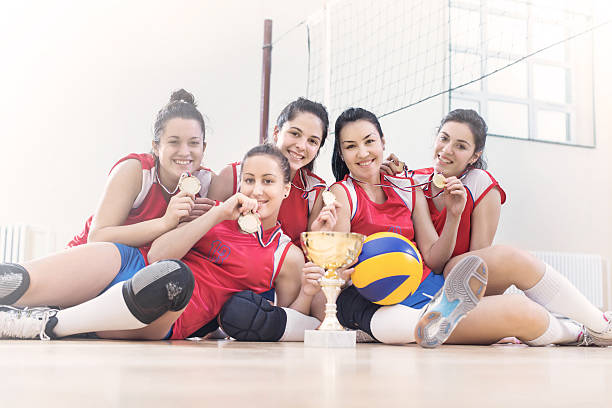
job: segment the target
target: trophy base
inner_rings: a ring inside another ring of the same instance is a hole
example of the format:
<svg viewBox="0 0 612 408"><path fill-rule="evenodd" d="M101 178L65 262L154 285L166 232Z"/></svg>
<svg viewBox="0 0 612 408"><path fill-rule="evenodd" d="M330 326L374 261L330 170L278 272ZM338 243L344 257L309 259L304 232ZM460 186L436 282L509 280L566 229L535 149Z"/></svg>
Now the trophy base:
<svg viewBox="0 0 612 408"><path fill-rule="evenodd" d="M337 331L311 330L305 330L304 345L308 347L346 348L355 347L356 343L356 335L355 331L345 331L347 330Z"/></svg>

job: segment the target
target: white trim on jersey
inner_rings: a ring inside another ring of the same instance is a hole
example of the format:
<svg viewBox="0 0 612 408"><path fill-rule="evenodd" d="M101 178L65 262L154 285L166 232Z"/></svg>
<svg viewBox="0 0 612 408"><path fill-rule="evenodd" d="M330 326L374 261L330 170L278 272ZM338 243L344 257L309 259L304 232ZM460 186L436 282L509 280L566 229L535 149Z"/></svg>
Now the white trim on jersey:
<svg viewBox="0 0 612 408"><path fill-rule="evenodd" d="M411 176L415 182L415 184L421 184L430 181L431 177L432 177L433 173L423 174L418 174L416 173ZM422 189L427 186L423 186Z"/></svg>
<svg viewBox="0 0 612 408"><path fill-rule="evenodd" d="M483 196L483 194L490 190L491 186L496 184L489 173L483 170L479 169L472 169L467 173L463 179L463 183L470 192L472 196L474 203L477 203L479 199Z"/></svg>
<svg viewBox="0 0 612 408"><path fill-rule="evenodd" d="M309 191L308 195L308 210L310 215L317 197L316 188L322 188L320 189L326 188L326 184L320 179L318 177L307 174L306 171L300 171L300 176L304 190ZM310 191L311 190L316 190L314 191Z"/></svg>
<svg viewBox="0 0 612 408"><path fill-rule="evenodd" d="M201 188L199 192L200 197L207 197L208 192L210 184L212 179L212 175L211 171L205 170L200 170L192 174L197 178L198 178L201 184Z"/></svg>
<svg viewBox="0 0 612 408"><path fill-rule="evenodd" d="M390 183L400 188L392 187L393 189L398 195L402 200L408 209L412 212L414 204L413 201L414 192L413 181L409 178L400 177L385 175L383 175L387 180ZM406 189L408 190L401 190Z"/></svg>
<svg viewBox="0 0 612 408"><path fill-rule="evenodd" d="M490 173L485 170L479 169L471 169L465 174L461 180L471 196L475 205L479 199L495 185L498 184L494 179ZM420 174L416 173L412 176L416 183L419 184L429 181L434 173Z"/></svg>
<svg viewBox="0 0 612 408"><path fill-rule="evenodd" d="M351 178L349 178L340 182L345 188L349 195L349 203L351 207L351 222L356 214L358 205L357 196L354 183Z"/></svg>
<svg viewBox="0 0 612 408"><path fill-rule="evenodd" d="M136 209L143 203L151 188L156 182L156 168L155 166L150 169L142 169L142 183L141 190L134 202L132 209ZM208 192L212 178L212 173L208 170L199 170L192 174L200 180L201 187L199 193L201 197L207 197Z"/></svg>
<svg viewBox="0 0 612 408"><path fill-rule="evenodd" d="M141 190L133 204L132 209L136 209L141 205L148 194L153 184L156 179L156 168L152 167L151 169L142 169L142 183Z"/></svg>
<svg viewBox="0 0 612 408"><path fill-rule="evenodd" d="M285 234L281 230L281 235L279 238L278 245L274 252L274 259L273 274L270 281L270 288L273 288L273 283L279 271L282 266L282 262L286 253L288 249L288 245L291 245L291 238Z"/></svg>

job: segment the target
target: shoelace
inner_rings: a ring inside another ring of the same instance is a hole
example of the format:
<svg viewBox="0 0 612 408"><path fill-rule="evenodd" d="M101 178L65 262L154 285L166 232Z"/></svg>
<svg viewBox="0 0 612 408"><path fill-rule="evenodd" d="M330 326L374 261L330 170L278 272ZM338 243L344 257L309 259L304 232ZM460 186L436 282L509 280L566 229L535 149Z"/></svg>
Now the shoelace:
<svg viewBox="0 0 612 408"><path fill-rule="evenodd" d="M8 306L3 306L9 310L0 314L0 338L5 338L28 339L38 337L42 340L50 340L50 338L45 332L46 326L50 317L54 316L56 311L52 309L42 308L28 308L20 309Z"/></svg>

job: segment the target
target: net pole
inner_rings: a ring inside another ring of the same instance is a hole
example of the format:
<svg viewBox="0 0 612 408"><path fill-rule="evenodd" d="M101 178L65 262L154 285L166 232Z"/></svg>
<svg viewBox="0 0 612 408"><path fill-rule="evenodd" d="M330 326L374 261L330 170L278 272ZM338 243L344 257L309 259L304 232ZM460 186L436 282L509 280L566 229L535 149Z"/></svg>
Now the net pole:
<svg viewBox="0 0 612 408"><path fill-rule="evenodd" d="M271 76L271 62L272 40L272 19L264 19L264 32L262 64L262 82L261 97L260 120L260 125L259 144L264 143L267 138L267 134L269 115L270 82Z"/></svg>
<svg viewBox="0 0 612 408"><path fill-rule="evenodd" d="M324 96L323 95L325 107L331 107L331 48L331 22L330 1L328 0L325 3L325 52L324 67L325 73Z"/></svg>

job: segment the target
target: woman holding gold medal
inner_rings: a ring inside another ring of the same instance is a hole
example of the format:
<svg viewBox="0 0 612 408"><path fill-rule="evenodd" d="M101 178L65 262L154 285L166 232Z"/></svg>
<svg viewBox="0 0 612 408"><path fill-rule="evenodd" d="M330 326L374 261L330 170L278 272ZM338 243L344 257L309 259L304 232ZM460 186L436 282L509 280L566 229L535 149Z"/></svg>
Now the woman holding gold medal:
<svg viewBox="0 0 612 408"><path fill-rule="evenodd" d="M158 113L154 126L154 138L152 144L152 154L131 154L118 161L112 168L103 194L95 214L87 220L84 230L70 241L67 247L74 247L89 242L111 242L133 246L149 245L154 239L177 226L180 220L192 219L208 210L215 202L207 198L208 189L215 176L213 172L200 166L206 145L205 138L205 124L202 114L198 111L192 94L182 89L173 93L168 103Z"/></svg>
<svg viewBox="0 0 612 408"><path fill-rule="evenodd" d="M168 104L159 111L154 127L153 154L134 154L122 159L112 170L100 204L94 216L90 229L88 223L82 234L71 242L72 249L48 257L32 260L21 265L1 266L0 279L5 285L0 291L0 304L35 305L48 305L71 306L93 298L115 283L126 279L120 272L130 268L137 270L145 266L144 258L133 251L133 247L142 247L145 256L149 245L156 238L177 226L180 220L205 212L211 202L204 198L196 198L196 193L205 196L213 176L211 172L200 167L205 146L203 117L195 105L193 96L183 89L173 93ZM198 177L181 177L186 173L192 173ZM92 242L84 247L88 239ZM101 240L109 242L93 242Z"/></svg>
<svg viewBox="0 0 612 408"><path fill-rule="evenodd" d="M552 268L524 251L505 246L483 248L454 257L444 267L447 283L457 268L465 271L465 261L477 256L487 264L488 279L482 300L467 314L454 316L448 332L435 331L436 325L431 325L432 332L428 333L429 316L441 306L442 291L438 292L421 313L418 309L422 304L419 290L398 305L381 307L364 299L354 287L346 288L338 298L339 320L346 327L364 330L383 343L406 343L415 341L415 326L421 330L417 331L416 342L427 347L435 347L446 341L456 344L491 344L504 337L515 336L530 345L563 344L612 345L612 314L599 311L568 281ZM335 230L360 232L368 234L374 232L373 225L395 220L401 224L412 218L416 241L426 264L431 263L431 247L423 246L423 225L428 236L433 225L427 211L423 212L424 203L423 192L417 191L415 200L410 201L409 192L414 190L409 182L401 182L402 178L380 175L377 169L382 157L384 139L379 123L374 115L361 109L348 109L338 119L335 126L336 134L333 159L334 175L343 182L331 186L340 204ZM444 198L447 215L440 241L452 229L457 236L459 222L463 209ZM463 185L455 176L444 179L444 196L450 189L461 190L457 183ZM402 196L405 208L399 205L394 215L390 209L395 194ZM512 284L523 290L526 295L501 295ZM562 314L580 322L583 326L553 316L550 312ZM410 230L411 224L401 225L402 235L411 238L403 233L404 229ZM451 238L447 243L452 242L447 257L454 251L454 242ZM469 159L473 160L479 156L475 150ZM364 212L370 208L369 217L364 217ZM451 128L442 126L446 134ZM441 255L439 262L446 263Z"/></svg>
<svg viewBox="0 0 612 408"><path fill-rule="evenodd" d="M440 234L444 226L446 217L446 209L440 196L447 177L455 177L461 180L469 192L460 223L453 257L469 251L486 247L492 244L499 221L501 206L506 200L505 192L491 174L485 170L486 166L483 156L487 133L487 124L474 110L456 109L445 116L441 121L434 146L434 159L432 167L417 170L407 171L404 164L393 154L381 167L390 175L401 174L412 177L417 184L424 184L429 211L436 230Z"/></svg>
<svg viewBox="0 0 612 408"><path fill-rule="evenodd" d="M233 293L244 290L259 292L275 286L279 305L304 313L308 312L313 295L318 291L318 279L323 273L322 269L311 264L304 264L303 254L281 230L277 218L281 203L291 188L289 163L279 150L269 144L252 148L243 159L240 192L196 219L166 233L155 240L148 251L131 247L129 257L148 256L148 261L155 262L141 269L135 269L133 265L123 265L117 274L119 259L108 259L99 267L123 278L116 285L106 288L100 296L78 302L63 291L54 291L58 286L71 286L71 292L78 292L92 283L83 281L75 272L70 285L59 275L56 287L29 287L23 295L14 291L8 295L18 306L52 304L68 308L61 310L39 307L21 309L9 306L0 306L0 338L58 338L85 332L97 332L100 337L142 339L185 338L195 333L205 334L204 328L213 331L219 309ZM53 274L42 266L53 264L55 258L78 258L72 255L78 250L85 251L100 244L88 244L39 260L38 268L29 272L33 284L41 274ZM254 232L239 230L250 226L249 215L256 211L261 227ZM313 223L317 229L329 222L324 212ZM0 271L17 272L20 266L3 264ZM81 262L79 267L84 270L90 267L91 262ZM183 261L162 259L182 257ZM37 292L36 302L31 291Z"/></svg>
<svg viewBox="0 0 612 408"><path fill-rule="evenodd" d="M286 106L279 115L270 141L279 149L288 160L290 167L291 188L287 197L283 200L278 217L283 230L291 239L294 245L300 248L300 233L312 228L316 214L326 220L335 217L333 206L324 209L322 203L317 198L326 186L325 181L312 172L315 160L327 137L329 123L326 108L322 105L304 98L299 98ZM304 330L316 328L320 323L317 319L280 306L271 306L267 300L273 301L274 292L259 293L248 291L234 295L224 307L219 320L225 332L238 340L259 341L275 341L280 339L292 341L302 341ZM237 187L240 183L237 170L240 163L232 163L220 172L218 178L225 181L211 186L209 197L222 201L237 191ZM259 330L254 329L253 321L264 322ZM245 224L256 224L255 219L245 220Z"/></svg>

